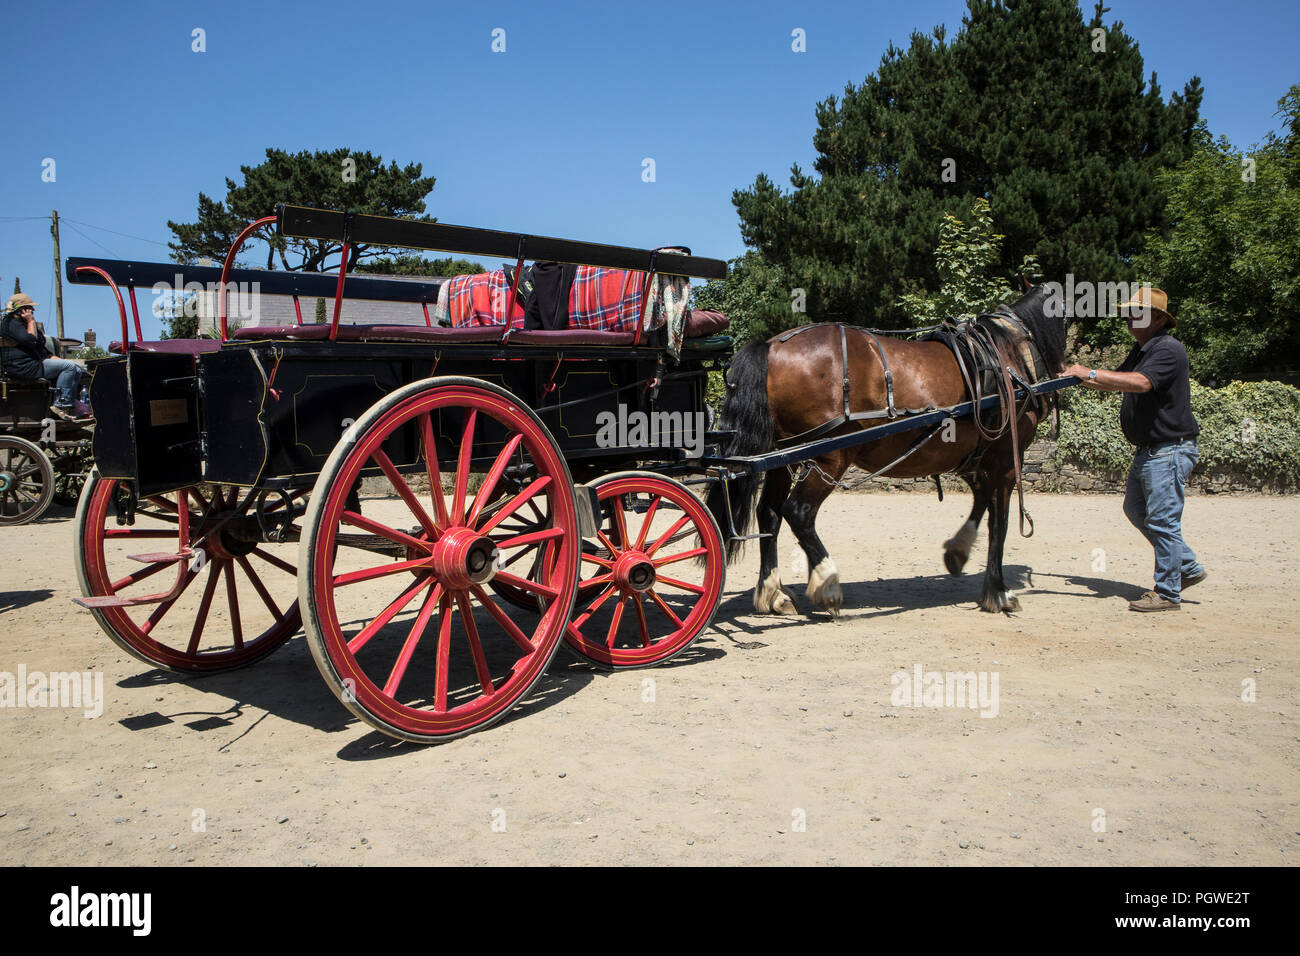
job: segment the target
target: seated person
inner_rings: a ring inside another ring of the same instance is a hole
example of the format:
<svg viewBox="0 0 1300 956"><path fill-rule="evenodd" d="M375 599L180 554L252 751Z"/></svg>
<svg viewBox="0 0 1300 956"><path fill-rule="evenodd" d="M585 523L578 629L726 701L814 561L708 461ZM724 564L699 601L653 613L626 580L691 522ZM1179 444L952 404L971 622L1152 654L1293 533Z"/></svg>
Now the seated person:
<svg viewBox="0 0 1300 956"><path fill-rule="evenodd" d="M18 292L9 299L0 328L0 337L14 344L3 349L3 372L17 378L31 380L44 379L57 384L59 392L51 411L64 420L74 420L88 415L88 410L82 403L76 402L76 394L81 380L82 368L70 360L54 357L47 347L44 335L38 330L35 318L36 303L27 295Z"/></svg>

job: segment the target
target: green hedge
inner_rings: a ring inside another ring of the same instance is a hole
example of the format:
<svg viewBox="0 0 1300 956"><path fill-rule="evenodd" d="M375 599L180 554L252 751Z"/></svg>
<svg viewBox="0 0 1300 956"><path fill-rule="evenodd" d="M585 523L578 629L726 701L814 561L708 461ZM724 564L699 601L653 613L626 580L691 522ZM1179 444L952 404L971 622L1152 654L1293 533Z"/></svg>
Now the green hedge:
<svg viewBox="0 0 1300 956"><path fill-rule="evenodd" d="M1284 489L1300 488L1300 390L1277 382L1234 382L1215 390L1191 383L1191 404L1201 430L1198 442L1200 459L1194 475L1224 473L1242 477L1263 486ZM1095 392L1080 387L1062 392L1061 424L1058 454L1065 460L1091 472L1117 478L1125 475L1132 460L1133 449L1123 436L1119 422L1120 393Z"/></svg>

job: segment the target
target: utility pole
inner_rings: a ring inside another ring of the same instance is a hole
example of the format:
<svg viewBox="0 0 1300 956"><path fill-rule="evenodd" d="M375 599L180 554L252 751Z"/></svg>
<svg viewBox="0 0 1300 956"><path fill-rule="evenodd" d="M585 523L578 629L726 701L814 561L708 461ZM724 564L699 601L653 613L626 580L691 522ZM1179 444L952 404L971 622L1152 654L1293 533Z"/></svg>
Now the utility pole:
<svg viewBox="0 0 1300 956"><path fill-rule="evenodd" d="M61 340L65 337L61 277L61 262L59 238L59 226L58 213L56 209L52 213L52 225L51 229L54 247L54 270L57 325L57 338Z"/></svg>

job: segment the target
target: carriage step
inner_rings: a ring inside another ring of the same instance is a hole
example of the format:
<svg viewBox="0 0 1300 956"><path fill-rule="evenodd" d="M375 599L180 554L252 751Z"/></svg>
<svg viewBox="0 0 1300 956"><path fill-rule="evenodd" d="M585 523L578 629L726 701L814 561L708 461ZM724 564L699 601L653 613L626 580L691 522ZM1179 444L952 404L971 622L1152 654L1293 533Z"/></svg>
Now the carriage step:
<svg viewBox="0 0 1300 956"><path fill-rule="evenodd" d="M160 603L167 598L168 594L159 594L135 598L121 597L115 595L83 597L73 598L74 603L88 609L102 609L126 607Z"/></svg>
<svg viewBox="0 0 1300 956"><path fill-rule="evenodd" d="M179 563L188 561L195 557L195 552L188 549L180 553L166 552L159 552L145 553L126 556L131 560L147 564L170 563Z"/></svg>

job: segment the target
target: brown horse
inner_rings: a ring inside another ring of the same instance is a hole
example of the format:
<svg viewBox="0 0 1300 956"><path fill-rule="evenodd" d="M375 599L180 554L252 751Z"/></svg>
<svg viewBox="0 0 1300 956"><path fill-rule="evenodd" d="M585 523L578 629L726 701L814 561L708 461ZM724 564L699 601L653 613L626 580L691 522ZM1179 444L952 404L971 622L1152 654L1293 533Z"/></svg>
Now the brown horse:
<svg viewBox="0 0 1300 956"><path fill-rule="evenodd" d="M1015 421L990 442L985 436L998 430L985 419L982 429L970 418L946 422L944 427L897 465L887 467L926 433L911 431L822 455L809 466L774 469L764 479L751 475L713 486L707 502L725 532L729 505L737 536L747 533L760 483L757 511L762 563L753 602L760 613L795 614L795 603L779 578L777 537L783 517L789 523L807 558L809 599L836 616L843 602L838 570L815 531L818 510L850 465L899 478L959 473L973 490L974 502L968 519L943 547L948 572L958 575L967 561L982 515L989 512L989 547L980 607L988 612L1019 610L1019 603L1003 581L1002 558L1018 461L1048 408L1044 401L1001 412ZM970 388L981 389L977 373L969 384L950 346L942 341L876 337L850 325L818 324L748 345L736 353L728 373L728 388L721 415L721 428L736 430L726 454L750 457L810 437L844 434L888 420L889 412L953 406L970 398ZM1033 361L1041 378L1054 377L1064 364L1065 319L1049 315L1049 290L1039 284L997 315L982 316L973 323L974 338L986 344L998 365L1026 382L1034 381ZM886 412L821 432L819 428L849 412L869 414L878 409ZM728 541L728 562L738 556L740 539Z"/></svg>

